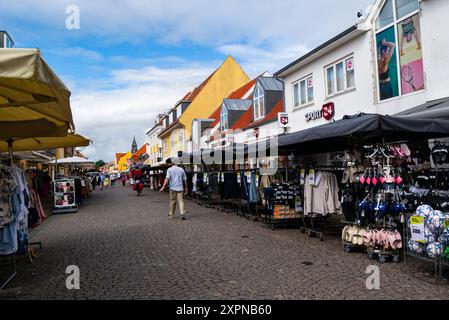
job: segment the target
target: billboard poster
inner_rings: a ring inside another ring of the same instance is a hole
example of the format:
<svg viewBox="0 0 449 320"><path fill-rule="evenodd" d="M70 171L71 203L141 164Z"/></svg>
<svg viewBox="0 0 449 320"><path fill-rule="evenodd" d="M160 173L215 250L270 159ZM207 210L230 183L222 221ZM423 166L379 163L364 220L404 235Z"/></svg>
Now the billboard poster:
<svg viewBox="0 0 449 320"><path fill-rule="evenodd" d="M401 81L402 94L407 94L424 89L424 78L423 59L421 43L420 21L419 14L417 14L404 20L398 24L398 38L400 59Z"/></svg>
<svg viewBox="0 0 449 320"><path fill-rule="evenodd" d="M398 70L397 59L395 29L393 26L379 33L376 38L377 48L378 70L379 87L380 99L381 101L399 96L399 87Z"/></svg>

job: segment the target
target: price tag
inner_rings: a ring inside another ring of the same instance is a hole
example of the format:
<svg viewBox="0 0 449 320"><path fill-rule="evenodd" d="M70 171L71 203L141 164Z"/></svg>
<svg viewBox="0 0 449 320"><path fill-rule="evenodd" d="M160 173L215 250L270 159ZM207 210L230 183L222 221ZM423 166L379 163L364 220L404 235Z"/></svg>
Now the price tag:
<svg viewBox="0 0 449 320"><path fill-rule="evenodd" d="M414 216L413 215L410 219L410 223L411 239L416 242L425 243L426 241L425 236L424 217Z"/></svg>
<svg viewBox="0 0 449 320"><path fill-rule="evenodd" d="M305 177L306 173L305 169L301 169L300 174L300 185L304 185L305 183Z"/></svg>
<svg viewBox="0 0 449 320"><path fill-rule="evenodd" d="M315 171L316 170L312 169L310 170L309 171L309 177L308 175L309 184L313 186L315 185Z"/></svg>

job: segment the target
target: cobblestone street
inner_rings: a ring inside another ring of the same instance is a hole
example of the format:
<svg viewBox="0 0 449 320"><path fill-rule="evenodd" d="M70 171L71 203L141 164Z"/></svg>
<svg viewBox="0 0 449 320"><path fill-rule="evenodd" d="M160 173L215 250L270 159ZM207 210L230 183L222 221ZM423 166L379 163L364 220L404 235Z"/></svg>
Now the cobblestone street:
<svg viewBox="0 0 449 320"><path fill-rule="evenodd" d="M25 260L18 261L18 276L9 287L22 287L21 299L260 299L449 299L449 288L444 285L434 285L404 270L404 263L380 265L381 271L381 291L367 291L365 270L372 262L362 253L344 254L337 237L327 239L323 242L310 238L296 230L272 230L232 214L221 213L198 206L188 200L187 205L189 213L187 222L178 218L172 221L167 220L168 196L146 190L140 199L128 188L117 188L95 192L77 214L52 216L33 236L33 241L42 241L44 245L33 265ZM66 270L67 265L78 265L81 272L81 290L69 291L65 288Z"/></svg>

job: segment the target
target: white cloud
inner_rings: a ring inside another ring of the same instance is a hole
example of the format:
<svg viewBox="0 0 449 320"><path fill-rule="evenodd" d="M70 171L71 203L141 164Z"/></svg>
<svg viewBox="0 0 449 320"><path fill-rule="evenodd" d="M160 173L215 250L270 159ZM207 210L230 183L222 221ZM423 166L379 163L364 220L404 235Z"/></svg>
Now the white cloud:
<svg viewBox="0 0 449 320"><path fill-rule="evenodd" d="M213 46L220 46L232 43L244 43L259 45L267 42L274 42L288 44L302 43L307 46L313 45L357 22L356 13L375 1L373 0L346 0L343 5L333 0L298 1L294 0L273 1L269 0L187 0L153 0L149 1L133 0L124 0L112 2L108 0L44 0L40 1L28 0L15 1L0 0L2 11L0 15L6 18L14 16L43 25L71 36L74 32L65 29L65 7L74 4L80 6L81 26L80 34L87 39L91 36L107 36L109 41L138 43L150 37L166 43L177 43L185 41Z"/></svg>
<svg viewBox="0 0 449 320"><path fill-rule="evenodd" d="M157 114L165 112L187 93L207 77L214 70L204 65L194 68L188 64L174 68L161 69L155 66L149 66L139 69L111 70L109 76L102 81L97 81L98 86L72 92L72 98L71 102L77 131L88 136L94 141L94 145L85 149L86 155L95 160L101 158L106 161L112 161L115 153L129 151L133 136L136 135L139 145L143 145L145 141L145 130L154 124L154 118ZM114 84L114 88L110 88L111 82Z"/></svg>

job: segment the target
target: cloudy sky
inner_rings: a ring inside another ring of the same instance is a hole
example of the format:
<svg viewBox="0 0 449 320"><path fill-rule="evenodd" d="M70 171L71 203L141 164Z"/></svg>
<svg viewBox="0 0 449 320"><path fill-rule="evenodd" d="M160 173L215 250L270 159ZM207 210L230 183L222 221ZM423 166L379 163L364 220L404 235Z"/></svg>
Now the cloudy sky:
<svg viewBox="0 0 449 320"><path fill-rule="evenodd" d="M128 152L134 134L140 146L145 142L145 130L153 126L155 116L171 107L187 92L200 83L231 53L251 78L266 71L272 73L357 22L357 11L365 11L375 0L284 0L280 1L270 0L119 0L115 1L103 0L0 0L0 30L7 30L12 36L17 47L39 47L46 60L72 91L71 103L77 131L91 138L95 143L83 151L92 159L113 160L115 152ZM66 7L74 4L80 8L80 30L70 30L66 29Z"/></svg>

